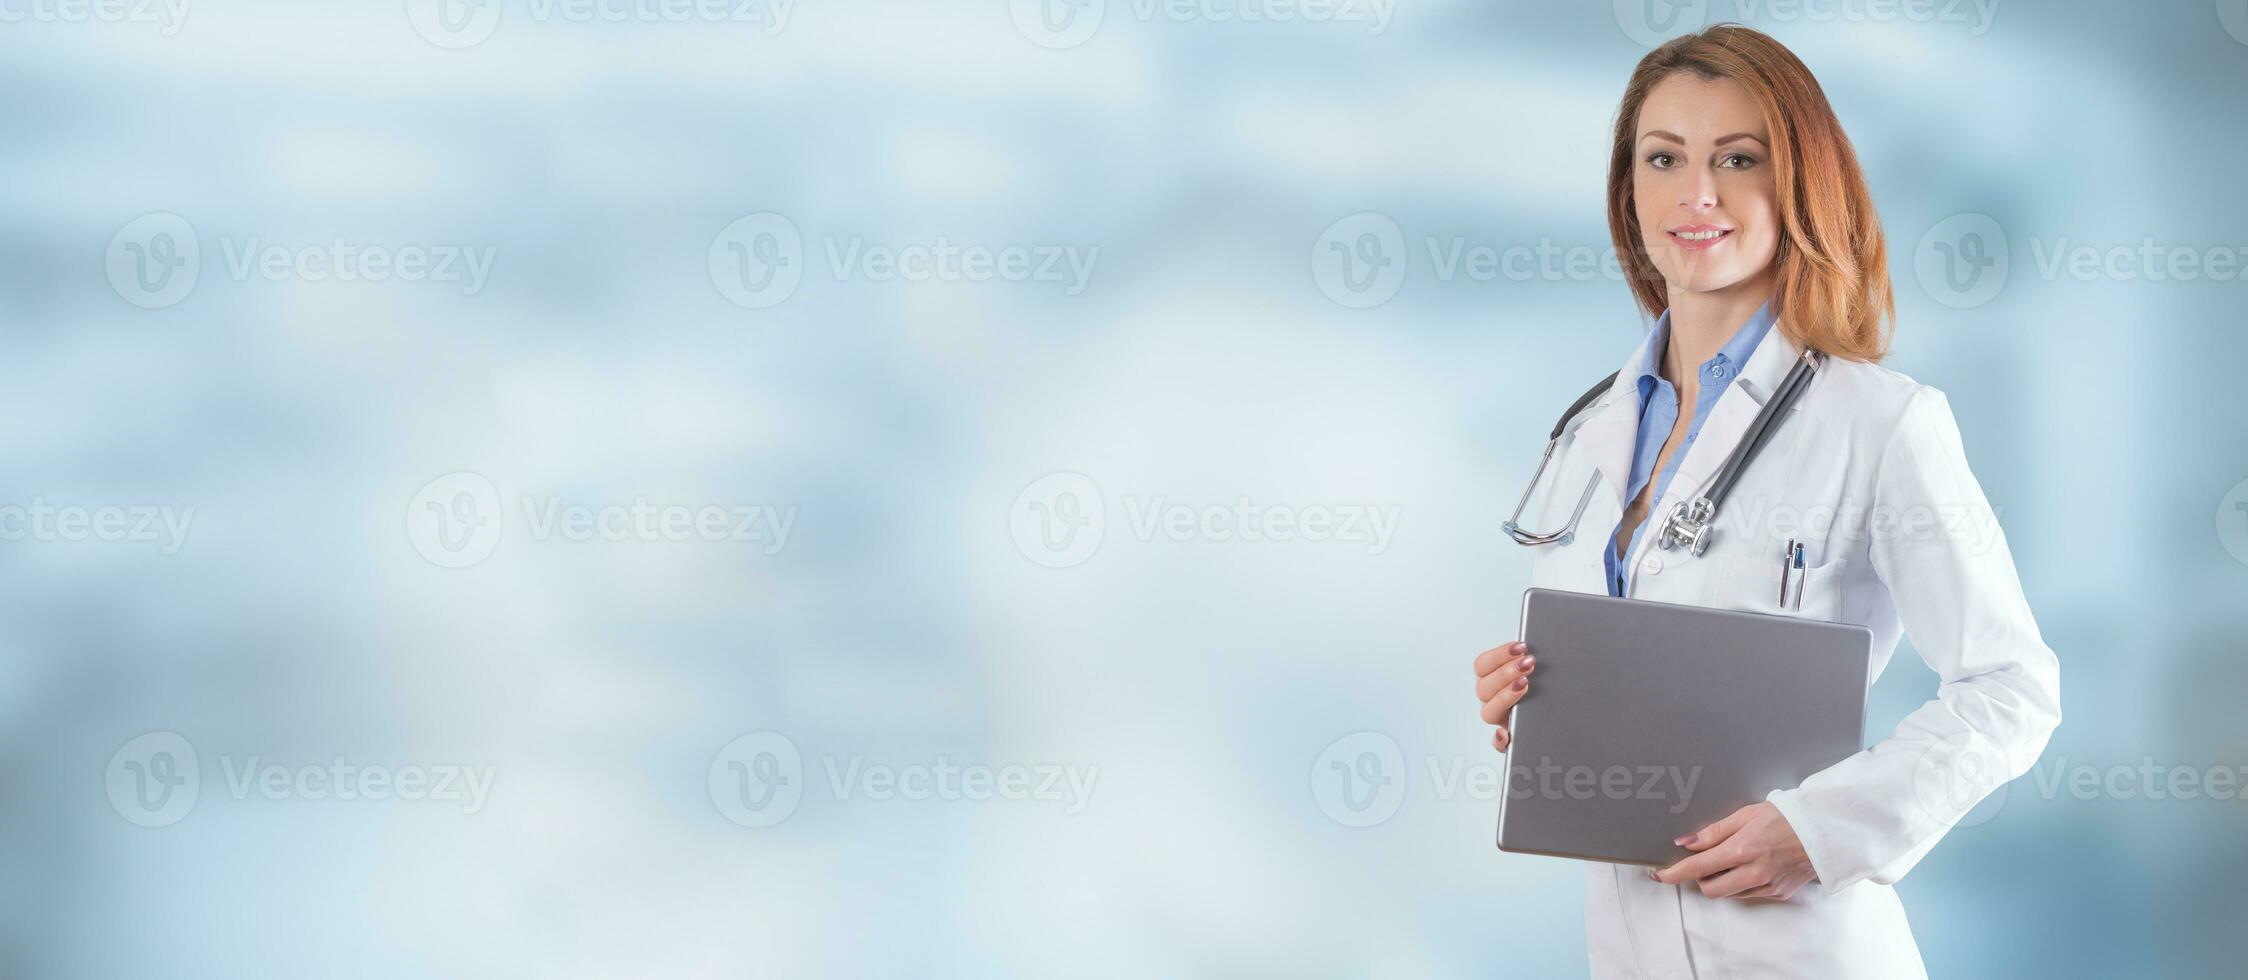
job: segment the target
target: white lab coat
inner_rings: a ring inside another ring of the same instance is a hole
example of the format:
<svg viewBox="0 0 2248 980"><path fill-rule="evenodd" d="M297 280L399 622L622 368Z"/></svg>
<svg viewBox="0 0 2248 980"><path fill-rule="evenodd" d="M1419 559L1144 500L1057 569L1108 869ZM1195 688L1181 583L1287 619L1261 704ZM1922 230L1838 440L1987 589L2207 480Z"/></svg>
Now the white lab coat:
<svg viewBox="0 0 2248 980"><path fill-rule="evenodd" d="M1627 560L1636 563L1630 597L1862 624L1873 632L1868 685L1884 670L1902 633L1940 678L1936 695L1865 751L1769 797L1801 838L1819 878L1785 903L1705 898L1695 887L1659 884L1639 866L1588 864L1586 922L1592 975L1600 978L1923 977L1925 971L1898 897L1892 887L1991 788L2028 770L2060 719L2057 658L2042 639L1987 501L1968 464L1953 416L1942 393L1877 365L1830 358L1722 506L1708 552L1697 558L1655 547L1660 518L1707 483L1801 351L1775 325L1713 408ZM1602 477L1572 543L1537 548L1531 578L1536 586L1604 595L1603 557L1621 513L1637 427L1634 379L1644 340L1608 392L1589 405L1558 447L1536 530L1561 526L1595 471ZM1778 608L1778 556L1791 536L1807 544L1801 611Z"/></svg>

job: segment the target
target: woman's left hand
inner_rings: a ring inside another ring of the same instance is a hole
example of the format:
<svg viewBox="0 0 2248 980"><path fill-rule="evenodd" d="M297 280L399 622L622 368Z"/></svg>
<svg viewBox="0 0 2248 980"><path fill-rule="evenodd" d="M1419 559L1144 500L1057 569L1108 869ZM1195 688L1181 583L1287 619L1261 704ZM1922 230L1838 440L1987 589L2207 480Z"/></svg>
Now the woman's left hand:
<svg viewBox="0 0 2248 980"><path fill-rule="evenodd" d="M1673 842L1698 853L1654 874L1657 881L1673 884L1695 881L1705 896L1784 901L1817 876L1804 847L1783 814L1769 802L1760 802L1742 808L1689 837L1681 837Z"/></svg>

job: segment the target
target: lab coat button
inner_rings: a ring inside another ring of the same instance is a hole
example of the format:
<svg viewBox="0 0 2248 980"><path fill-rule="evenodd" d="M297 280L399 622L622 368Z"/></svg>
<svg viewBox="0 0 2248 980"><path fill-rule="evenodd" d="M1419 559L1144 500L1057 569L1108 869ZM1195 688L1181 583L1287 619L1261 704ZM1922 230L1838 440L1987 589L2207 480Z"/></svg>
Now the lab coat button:
<svg viewBox="0 0 2248 980"><path fill-rule="evenodd" d="M1660 556L1649 556L1643 564L1643 570L1648 574L1659 574L1663 568L1663 563Z"/></svg>

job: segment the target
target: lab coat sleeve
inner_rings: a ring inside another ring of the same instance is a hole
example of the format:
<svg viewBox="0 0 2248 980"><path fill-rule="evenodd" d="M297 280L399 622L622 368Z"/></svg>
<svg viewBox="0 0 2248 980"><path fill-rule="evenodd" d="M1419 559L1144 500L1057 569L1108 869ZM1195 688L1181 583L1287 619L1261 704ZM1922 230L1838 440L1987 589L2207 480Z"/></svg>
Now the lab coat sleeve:
<svg viewBox="0 0 2248 980"><path fill-rule="evenodd" d="M1936 696L1906 717L1888 738L1808 778L1801 786L1768 795L1804 845L1823 887L1829 894L1864 880L1891 884L1910 870L1961 817L1999 785L2029 770L2060 720L2057 657L2041 638L1995 516L1969 467L1947 399L1934 388L1920 387L1911 397L1879 461L1868 528L1871 565L1891 597L1906 635L1940 680Z"/></svg>

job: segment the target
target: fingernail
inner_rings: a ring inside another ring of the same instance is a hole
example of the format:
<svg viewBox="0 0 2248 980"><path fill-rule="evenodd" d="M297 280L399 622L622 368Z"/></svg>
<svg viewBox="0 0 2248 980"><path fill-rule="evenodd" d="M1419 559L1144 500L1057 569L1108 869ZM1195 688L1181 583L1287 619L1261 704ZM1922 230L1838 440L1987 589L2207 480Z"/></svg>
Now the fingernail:
<svg viewBox="0 0 2248 980"><path fill-rule="evenodd" d="M1534 667L1536 663L1534 655L1525 655L1522 659L1522 667L1526 671Z"/></svg>
<svg viewBox="0 0 2248 980"><path fill-rule="evenodd" d="M1645 873L1647 878L1651 881L1660 882L1659 873L1654 869L1646 869Z"/></svg>
<svg viewBox="0 0 2248 980"><path fill-rule="evenodd" d="M1674 839L1674 844L1680 846L1685 846L1691 843L1694 839L1694 835L1684 835Z"/></svg>
<svg viewBox="0 0 2248 980"><path fill-rule="evenodd" d="M1517 691L1525 690L1527 685L1527 677L1521 677L1514 683L1513 688Z"/></svg>
<svg viewBox="0 0 2248 980"><path fill-rule="evenodd" d="M1526 651L1526 643L1518 641L1512 644L1512 648L1518 652Z"/></svg>

